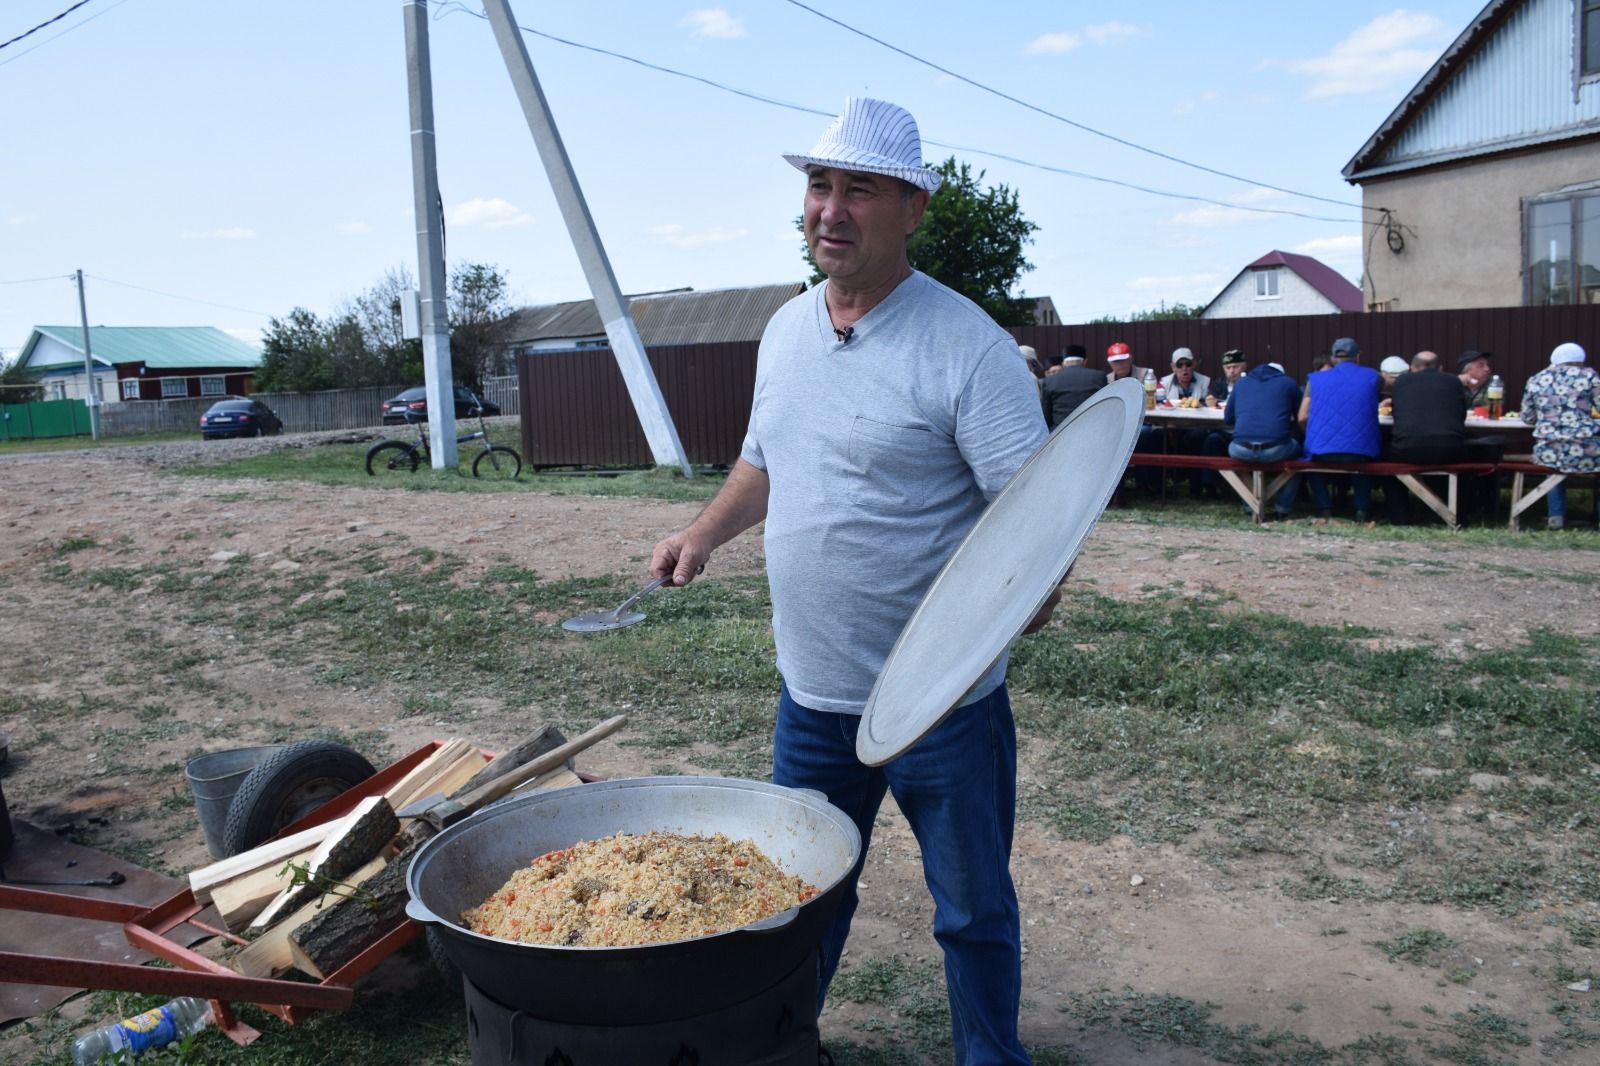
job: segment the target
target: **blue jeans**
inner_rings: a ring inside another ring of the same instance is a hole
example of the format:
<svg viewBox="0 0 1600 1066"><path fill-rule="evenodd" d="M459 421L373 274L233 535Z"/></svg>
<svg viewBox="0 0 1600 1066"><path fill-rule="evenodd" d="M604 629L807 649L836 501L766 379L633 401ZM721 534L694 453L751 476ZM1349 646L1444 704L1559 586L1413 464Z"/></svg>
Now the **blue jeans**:
<svg viewBox="0 0 1600 1066"><path fill-rule="evenodd" d="M993 1066L1030 1063L1018 1037L1021 977L1019 910L1009 868L1015 812L1016 756L1015 729L1005 685L986 697L956 711L902 756L879 768L862 765L854 752L859 716L811 710L795 703L785 685L781 690L774 739L773 783L821 791L854 821L862 837L862 856L848 876L835 923L822 942L818 1013L840 959L858 901L857 886L878 808L890 789L921 847L925 879L935 902L934 934L943 951L956 1066Z"/></svg>
<svg viewBox="0 0 1600 1066"><path fill-rule="evenodd" d="M1314 473L1307 475L1308 485L1314 505L1319 515L1331 511L1332 503L1328 487L1328 475ZM1351 480L1354 509L1364 515L1369 511L1371 494L1371 476L1364 474L1350 474ZM1315 455L1311 458L1332 462L1369 462L1372 457L1361 455L1340 453Z"/></svg>
<svg viewBox="0 0 1600 1066"><path fill-rule="evenodd" d="M1566 512L1566 482L1562 481L1553 487L1546 495L1548 518L1564 519Z"/></svg>
<svg viewBox="0 0 1600 1066"><path fill-rule="evenodd" d="M1259 448L1235 439L1228 444L1228 453L1230 457L1243 462L1272 463L1294 460L1300 457L1301 445L1298 440L1292 438L1278 443ZM1274 509L1280 517L1288 515L1292 511L1299 487L1299 475L1294 475L1274 497Z"/></svg>

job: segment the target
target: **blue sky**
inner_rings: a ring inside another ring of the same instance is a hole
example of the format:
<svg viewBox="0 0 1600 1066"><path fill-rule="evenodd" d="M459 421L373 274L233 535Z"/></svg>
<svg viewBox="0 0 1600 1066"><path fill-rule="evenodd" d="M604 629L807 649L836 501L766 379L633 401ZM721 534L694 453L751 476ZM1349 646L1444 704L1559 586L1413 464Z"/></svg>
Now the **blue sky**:
<svg viewBox="0 0 1600 1066"><path fill-rule="evenodd" d="M1429 0L1403 9L1382 3L1004 3L806 0L813 8L937 65L1066 118L1251 181L1218 178L1096 137L918 63L783 0L733 0L720 7L654 2L514 3L520 24L805 108L835 112L848 94L884 97L912 109L926 139L1221 201L1226 207L1167 199L964 151L953 153L1018 191L1024 214L1040 225L1021 290L1052 297L1067 322L1178 301L1205 303L1246 263L1274 248L1316 255L1354 280L1360 276L1358 209L1275 193L1258 182L1359 204L1338 172L1480 7L1476 0ZM274 4L165 0L96 0L0 54L0 355L13 356L33 324L77 321L76 291L62 277L84 269L92 325L215 325L257 343L268 318L302 305L322 315L399 264L415 265L402 10L399 1ZM801 280L806 273L794 227L803 184L779 153L809 150L828 121L530 35L529 49L624 291L718 288ZM488 26L470 1L430 5L440 180L451 262L485 261L503 268L519 303L581 298L588 293ZM73 0L14 0L0 9L0 41L60 13ZM1297 210L1336 222L1244 211L1242 206ZM930 162L953 152L926 146Z"/></svg>

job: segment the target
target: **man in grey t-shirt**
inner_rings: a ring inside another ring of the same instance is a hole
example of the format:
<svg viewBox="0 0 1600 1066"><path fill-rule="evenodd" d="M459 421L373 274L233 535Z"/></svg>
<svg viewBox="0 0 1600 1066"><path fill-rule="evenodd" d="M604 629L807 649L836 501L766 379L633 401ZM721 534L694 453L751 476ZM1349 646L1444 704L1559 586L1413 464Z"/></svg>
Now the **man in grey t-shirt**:
<svg viewBox="0 0 1600 1066"><path fill-rule="evenodd" d="M803 211L806 239L827 281L787 303L772 319L762 339L751 418L742 453L721 492L688 527L657 544L650 571L685 585L715 548L763 519L778 666L783 679L774 738L774 782L820 790L855 821L866 850L883 794L892 789L922 848L925 874L935 905L934 933L944 952L956 1063L1027 1063L1017 1032L1020 986L1019 918L1009 867L1015 803L1015 735L1001 661L969 691L961 707L902 756L881 767L865 767L855 757L855 735L867 696L899 632L939 571L989 502L1047 436L1036 391L1013 339L970 301L911 268L905 247L941 177L923 165L915 120L901 108L880 101L852 98L811 154L784 157L808 176ZM822 945L818 1010L841 954L857 902L859 863L849 876L834 927ZM1030 628L1047 622L1053 599Z"/></svg>

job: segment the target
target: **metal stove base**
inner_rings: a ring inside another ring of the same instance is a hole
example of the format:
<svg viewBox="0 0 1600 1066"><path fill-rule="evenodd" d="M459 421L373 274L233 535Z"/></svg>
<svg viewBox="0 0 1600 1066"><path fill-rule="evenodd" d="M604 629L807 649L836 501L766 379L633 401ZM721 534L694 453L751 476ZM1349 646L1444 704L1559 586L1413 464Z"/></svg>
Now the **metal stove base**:
<svg viewBox="0 0 1600 1066"><path fill-rule="evenodd" d="M724 1009L687 1018L653 1024L608 1026L576 1025L538 1018L495 1001L465 980L469 1046L473 1066L817 1066L819 1038L816 1016L816 962L811 958L770 989ZM618 1004L618 1015L627 1015L626 1004ZM606 996L607 989L595 988L594 996Z"/></svg>

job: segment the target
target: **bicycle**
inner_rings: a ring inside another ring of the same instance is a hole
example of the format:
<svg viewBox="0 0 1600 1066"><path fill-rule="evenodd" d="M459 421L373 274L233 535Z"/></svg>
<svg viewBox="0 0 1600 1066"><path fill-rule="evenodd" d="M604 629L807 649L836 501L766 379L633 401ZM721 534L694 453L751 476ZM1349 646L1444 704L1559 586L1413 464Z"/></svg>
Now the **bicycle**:
<svg viewBox="0 0 1600 1066"><path fill-rule="evenodd" d="M425 420L407 412L406 419L409 424L422 427L414 441L388 440L377 443L366 451L365 464L369 476L396 472L413 473L421 466L431 463ZM519 476L522 464L520 454L510 447L491 443L480 408L473 408L472 413L477 416L480 426L479 431L457 437L458 446L480 440L480 451L472 463L473 477L489 480L513 480Z"/></svg>

